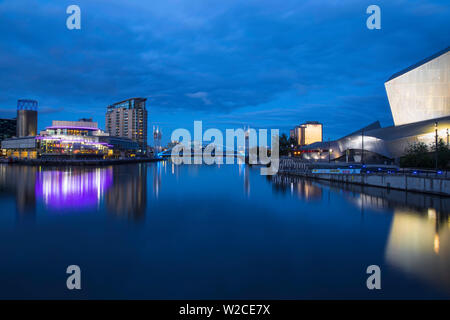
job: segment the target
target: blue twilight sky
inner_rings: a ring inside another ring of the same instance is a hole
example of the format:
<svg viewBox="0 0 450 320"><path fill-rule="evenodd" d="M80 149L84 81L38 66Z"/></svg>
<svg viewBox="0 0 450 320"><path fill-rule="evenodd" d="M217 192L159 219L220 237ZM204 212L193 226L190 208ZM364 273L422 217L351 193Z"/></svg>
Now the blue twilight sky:
<svg viewBox="0 0 450 320"><path fill-rule="evenodd" d="M103 128L106 105L134 96L146 97L149 114L149 137L152 125L160 125L166 143L173 129L182 127L192 129L194 120L203 120L204 128L215 127L220 129L250 126L257 128L277 128L286 133L293 126L308 120L321 121L324 125L324 139L336 138L379 119L384 126L393 124L383 82L392 74L450 45L450 5L448 0L436 1L392 0L387 1L319 0L225 0L104 0L99 1L83 0L2 0L0 6L0 117L14 117L17 98L27 98L39 100L39 130L49 125L52 119L73 120L83 117L93 117ZM67 30L66 25L66 7L75 3L81 7L81 30ZM366 9L372 3L381 7L381 30L367 30L366 25Z"/></svg>

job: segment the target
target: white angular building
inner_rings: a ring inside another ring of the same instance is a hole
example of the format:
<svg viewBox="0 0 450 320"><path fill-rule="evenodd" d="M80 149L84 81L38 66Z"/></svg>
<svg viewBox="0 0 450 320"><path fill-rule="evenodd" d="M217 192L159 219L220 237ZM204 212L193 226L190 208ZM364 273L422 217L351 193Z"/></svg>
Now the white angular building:
<svg viewBox="0 0 450 320"><path fill-rule="evenodd" d="M351 161L360 162L362 158L366 163L371 157L374 162L392 161L399 158L404 154L407 147L419 142L432 146L435 142L436 135L450 146L450 46L428 58L419 62L408 68L393 75L385 82L385 86L395 126L381 128L379 121L334 141L313 143L300 148L303 158L312 160L343 159L350 155Z"/></svg>
<svg viewBox="0 0 450 320"><path fill-rule="evenodd" d="M395 126L443 117L450 115L450 48L446 48L430 57L417 63L412 66L393 75L385 82L385 86Z"/></svg>

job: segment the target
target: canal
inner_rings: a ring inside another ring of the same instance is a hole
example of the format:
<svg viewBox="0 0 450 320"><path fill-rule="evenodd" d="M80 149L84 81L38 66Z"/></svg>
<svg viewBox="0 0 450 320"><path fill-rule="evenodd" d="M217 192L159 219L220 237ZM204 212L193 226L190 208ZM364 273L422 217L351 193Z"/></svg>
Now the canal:
<svg viewBox="0 0 450 320"><path fill-rule="evenodd" d="M226 299L405 298L450 298L450 198L368 187L305 180L301 178L285 176L261 176L259 168L242 165L173 165L170 161L99 167L38 167L0 164L0 298ZM66 289L66 268L70 265L80 265L82 276L80 291ZM368 290L366 285L368 265L379 265L381 272L381 290Z"/></svg>

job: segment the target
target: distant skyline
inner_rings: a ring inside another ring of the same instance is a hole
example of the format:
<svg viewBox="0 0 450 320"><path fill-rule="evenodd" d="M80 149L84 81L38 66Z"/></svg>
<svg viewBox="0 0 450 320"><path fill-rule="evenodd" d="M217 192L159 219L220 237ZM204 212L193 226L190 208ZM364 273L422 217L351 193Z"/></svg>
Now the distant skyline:
<svg viewBox="0 0 450 320"><path fill-rule="evenodd" d="M147 97L149 144L153 125L159 125L163 133L163 143L167 143L173 130L181 127L192 129L194 120L202 120L205 128L214 127L221 129L248 126L259 128L277 128L287 134L292 127L306 121L321 121L324 139L335 139L377 120L385 127L393 123L383 82L393 74L449 46L450 42L450 7L446 1L362 1L288 0L281 2L273 0L227 1L203 0L129 1L68 1L24 0L0 2L0 117L15 117L17 99L34 99L39 101L39 130L51 124L51 120L74 120L91 117L104 129L106 106L131 97ZM66 25L66 7L76 3L81 9L81 30L67 30ZM381 30L367 30L366 25L366 7L376 3L381 9Z"/></svg>

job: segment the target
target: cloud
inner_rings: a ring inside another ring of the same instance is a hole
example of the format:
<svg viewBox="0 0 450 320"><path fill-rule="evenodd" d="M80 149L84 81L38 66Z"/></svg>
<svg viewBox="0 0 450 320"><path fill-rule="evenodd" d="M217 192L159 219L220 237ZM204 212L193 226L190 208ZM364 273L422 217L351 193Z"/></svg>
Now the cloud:
<svg viewBox="0 0 450 320"><path fill-rule="evenodd" d="M39 113L42 114L51 114L58 113L64 111L64 108L62 107L40 107L39 109Z"/></svg>
<svg viewBox="0 0 450 320"><path fill-rule="evenodd" d="M211 102L208 98L208 93L204 92L198 92L194 93L189 93L185 95L191 98L197 99L201 99L202 100L204 104L209 105L211 104Z"/></svg>
<svg viewBox="0 0 450 320"><path fill-rule="evenodd" d="M0 106L14 106L18 98L32 98L54 110L63 105L68 117L71 110L93 114L102 123L106 105L134 96L147 96L151 121L157 122L167 113L179 118L183 114L239 115L250 110L276 109L285 123L296 123L313 118L326 121L333 127L333 116L349 126L357 126L372 114L389 121L390 113L386 105L383 83L390 75L448 46L450 25L447 2L443 1L378 1L382 11L382 30L370 31L365 26L367 4L357 0L337 1L312 0L302 1L251 0L247 1L173 0L144 2L139 0L77 1L81 9L82 21L81 30L69 31L65 25L67 3L51 1L22 0L0 2L0 79ZM241 119L261 125L271 125L277 115L258 114ZM323 108L309 106L328 106L325 113ZM290 112L294 105L298 112Z"/></svg>

